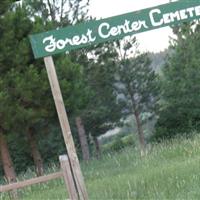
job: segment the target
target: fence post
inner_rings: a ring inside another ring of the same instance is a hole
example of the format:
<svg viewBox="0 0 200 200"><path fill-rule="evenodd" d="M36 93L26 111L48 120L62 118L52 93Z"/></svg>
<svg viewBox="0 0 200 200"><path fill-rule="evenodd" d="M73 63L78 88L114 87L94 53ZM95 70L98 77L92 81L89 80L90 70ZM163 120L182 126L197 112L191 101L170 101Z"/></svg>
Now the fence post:
<svg viewBox="0 0 200 200"><path fill-rule="evenodd" d="M63 175L65 183L67 190L69 193L70 200L78 200L79 197L78 196L75 184L74 185L74 180L70 166L68 156L66 155L62 155L58 157L60 162L61 168Z"/></svg>

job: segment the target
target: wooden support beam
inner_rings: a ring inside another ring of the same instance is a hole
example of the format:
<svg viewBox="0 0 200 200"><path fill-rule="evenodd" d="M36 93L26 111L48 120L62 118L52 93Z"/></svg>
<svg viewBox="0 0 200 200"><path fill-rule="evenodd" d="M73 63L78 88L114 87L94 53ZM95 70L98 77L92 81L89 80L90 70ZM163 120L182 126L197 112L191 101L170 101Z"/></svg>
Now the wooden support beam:
<svg viewBox="0 0 200 200"><path fill-rule="evenodd" d="M81 170L75 147L73 140L69 123L62 96L57 76L54 64L53 59L50 55L49 57L45 57L44 60L49 80L52 92L60 123L64 139L66 146L69 159L70 166L71 168L75 183L79 196L80 200L88 200L88 196L86 188Z"/></svg>

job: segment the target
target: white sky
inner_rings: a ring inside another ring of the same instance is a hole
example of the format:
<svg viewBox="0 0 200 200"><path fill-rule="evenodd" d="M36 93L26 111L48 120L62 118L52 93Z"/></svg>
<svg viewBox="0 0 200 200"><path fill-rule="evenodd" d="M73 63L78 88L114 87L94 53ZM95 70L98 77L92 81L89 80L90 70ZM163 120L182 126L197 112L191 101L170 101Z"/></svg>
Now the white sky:
<svg viewBox="0 0 200 200"><path fill-rule="evenodd" d="M90 14L98 19L103 18L111 17L116 15L123 14L129 12L159 5L167 3L169 3L169 0L90 0L90 7L89 14ZM139 45L140 50L145 51L151 51L158 52L168 47L169 43L169 36L172 36L172 32L170 28L166 27L167 28L163 28L142 33L136 35L140 46Z"/></svg>

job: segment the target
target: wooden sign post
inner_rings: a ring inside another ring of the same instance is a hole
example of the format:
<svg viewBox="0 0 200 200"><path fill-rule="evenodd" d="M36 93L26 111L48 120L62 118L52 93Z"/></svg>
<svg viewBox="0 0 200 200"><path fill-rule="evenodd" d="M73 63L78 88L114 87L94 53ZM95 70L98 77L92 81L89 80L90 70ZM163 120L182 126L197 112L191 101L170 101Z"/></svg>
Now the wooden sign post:
<svg viewBox="0 0 200 200"><path fill-rule="evenodd" d="M58 80L53 60L51 56L49 57L45 57L44 60L49 80L52 92L56 107L63 135L67 150L68 154L69 160L70 165L74 180L74 183L77 190L77 197L78 195L81 200L87 200L88 198L86 188L78 159L72 136L68 119L63 100Z"/></svg>

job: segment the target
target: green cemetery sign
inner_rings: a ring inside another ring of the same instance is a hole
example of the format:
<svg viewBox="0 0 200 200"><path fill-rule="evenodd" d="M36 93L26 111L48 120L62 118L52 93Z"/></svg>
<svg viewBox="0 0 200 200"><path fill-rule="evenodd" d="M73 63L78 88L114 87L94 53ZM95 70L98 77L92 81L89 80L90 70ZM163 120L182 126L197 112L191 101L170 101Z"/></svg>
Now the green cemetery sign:
<svg viewBox="0 0 200 200"><path fill-rule="evenodd" d="M179 1L158 6L150 8L113 17L96 21L94 20L84 23L73 26L68 26L68 27L33 35L30 36L32 46L35 58L43 57L84 47L91 45L122 38L126 36L151 30L167 26L174 25L178 24L182 22L189 21L200 18L200 0L179 0Z"/></svg>

